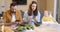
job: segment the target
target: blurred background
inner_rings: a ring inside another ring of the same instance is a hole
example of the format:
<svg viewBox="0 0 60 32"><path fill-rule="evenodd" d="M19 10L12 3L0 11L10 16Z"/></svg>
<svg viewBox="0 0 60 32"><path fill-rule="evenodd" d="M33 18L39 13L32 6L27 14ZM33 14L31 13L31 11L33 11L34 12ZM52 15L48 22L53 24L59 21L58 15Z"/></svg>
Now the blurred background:
<svg viewBox="0 0 60 32"><path fill-rule="evenodd" d="M60 0L0 0L0 17L2 17L3 12L5 12L8 8L9 10L9 7L10 3L15 2L19 3L17 5L17 9L18 9L24 12L28 10L29 5L32 1L36 1L38 3L38 7L39 11L45 11L46 10L51 12L53 17L57 20L58 23L60 23L60 12L59 14L60 10Z"/></svg>

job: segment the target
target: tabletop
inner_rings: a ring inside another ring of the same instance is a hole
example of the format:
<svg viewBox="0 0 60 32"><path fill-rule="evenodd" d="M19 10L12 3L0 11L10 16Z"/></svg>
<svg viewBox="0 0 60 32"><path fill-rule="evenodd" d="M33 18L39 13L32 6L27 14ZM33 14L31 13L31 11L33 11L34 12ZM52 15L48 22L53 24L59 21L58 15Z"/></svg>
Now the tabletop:
<svg viewBox="0 0 60 32"><path fill-rule="evenodd" d="M34 30L37 32L60 32L60 24L48 24L44 23L46 24L42 24L38 27L34 27L36 28Z"/></svg>

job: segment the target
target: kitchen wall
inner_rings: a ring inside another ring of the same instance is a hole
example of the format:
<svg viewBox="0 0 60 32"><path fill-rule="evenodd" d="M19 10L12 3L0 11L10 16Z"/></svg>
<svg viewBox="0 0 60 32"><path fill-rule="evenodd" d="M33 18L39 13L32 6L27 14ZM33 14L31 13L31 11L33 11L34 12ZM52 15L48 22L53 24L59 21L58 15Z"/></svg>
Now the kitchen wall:
<svg viewBox="0 0 60 32"><path fill-rule="evenodd" d="M54 10L54 0L47 0L47 5L46 10L51 11L53 14Z"/></svg>
<svg viewBox="0 0 60 32"><path fill-rule="evenodd" d="M41 10L46 10L47 4L47 0L37 0L38 4L38 9Z"/></svg>
<svg viewBox="0 0 60 32"><path fill-rule="evenodd" d="M7 9L9 9L9 6L12 1L10 0L0 0L0 14L3 10L4 11Z"/></svg>
<svg viewBox="0 0 60 32"><path fill-rule="evenodd" d="M5 11L9 9L10 3L12 3L12 0L0 0L0 13L3 11ZM30 1L38 1L36 0L27 0L27 5L19 5L18 4L17 9L25 11L27 11L30 3L32 2Z"/></svg>
<svg viewBox="0 0 60 32"><path fill-rule="evenodd" d="M18 5L17 8L24 11L27 11L29 7L29 4L33 1L38 1L36 0L27 0L27 5Z"/></svg>
<svg viewBox="0 0 60 32"><path fill-rule="evenodd" d="M38 9L41 10L46 10L54 12L54 0L27 0L27 5L18 5L17 7L18 9L23 11L27 11L30 3L32 2L30 1L37 1L38 5ZM0 0L0 13L3 11L7 10L8 8L9 10L9 6L11 2L12 4L12 0Z"/></svg>

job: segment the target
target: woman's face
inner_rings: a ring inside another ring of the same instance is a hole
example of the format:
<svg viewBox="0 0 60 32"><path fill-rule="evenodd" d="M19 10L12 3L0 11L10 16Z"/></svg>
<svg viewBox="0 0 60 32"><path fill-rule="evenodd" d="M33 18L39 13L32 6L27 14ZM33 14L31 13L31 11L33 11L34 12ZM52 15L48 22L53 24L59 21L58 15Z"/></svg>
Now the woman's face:
<svg viewBox="0 0 60 32"><path fill-rule="evenodd" d="M32 11L34 11L35 10L37 5L36 4L32 4L31 9L32 7Z"/></svg>

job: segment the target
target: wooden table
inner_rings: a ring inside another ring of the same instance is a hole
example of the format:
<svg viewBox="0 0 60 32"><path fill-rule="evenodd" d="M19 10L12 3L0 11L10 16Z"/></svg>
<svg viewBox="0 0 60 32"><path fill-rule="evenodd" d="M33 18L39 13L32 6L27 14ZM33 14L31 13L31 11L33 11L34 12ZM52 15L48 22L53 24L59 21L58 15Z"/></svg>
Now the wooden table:
<svg viewBox="0 0 60 32"><path fill-rule="evenodd" d="M35 27L34 31L35 30L37 32L60 32L60 24L45 24L47 23L43 24L43 22L39 27Z"/></svg>
<svg viewBox="0 0 60 32"><path fill-rule="evenodd" d="M35 27L35 31L38 32L60 32L60 24L41 24L41 26L37 27Z"/></svg>

